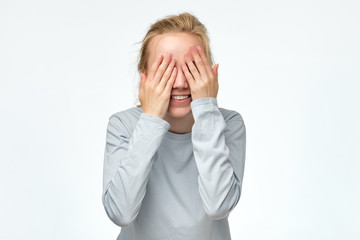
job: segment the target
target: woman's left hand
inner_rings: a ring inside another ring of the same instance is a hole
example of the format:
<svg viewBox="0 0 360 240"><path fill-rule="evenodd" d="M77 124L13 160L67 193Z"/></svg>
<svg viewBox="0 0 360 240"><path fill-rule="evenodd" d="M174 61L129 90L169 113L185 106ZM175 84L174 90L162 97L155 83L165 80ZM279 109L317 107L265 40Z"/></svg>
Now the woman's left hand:
<svg viewBox="0 0 360 240"><path fill-rule="evenodd" d="M182 62L181 66L187 80L190 86L192 100L208 97L212 97L216 98L218 91L218 68L219 64L216 64L212 69L210 66L207 58L203 50L200 46L192 46L186 54L185 52L184 58L185 62Z"/></svg>

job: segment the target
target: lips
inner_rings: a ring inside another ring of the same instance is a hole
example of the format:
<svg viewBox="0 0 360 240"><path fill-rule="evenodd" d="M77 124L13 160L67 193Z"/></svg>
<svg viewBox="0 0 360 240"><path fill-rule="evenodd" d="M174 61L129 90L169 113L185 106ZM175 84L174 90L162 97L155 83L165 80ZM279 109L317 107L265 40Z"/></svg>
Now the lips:
<svg viewBox="0 0 360 240"><path fill-rule="evenodd" d="M173 95L172 94L171 99L179 100L183 100L191 97L191 95Z"/></svg>
<svg viewBox="0 0 360 240"><path fill-rule="evenodd" d="M170 103L171 102L174 104L176 104L180 106L181 105L188 105L192 100L191 95L181 94L183 95L172 95L170 99Z"/></svg>

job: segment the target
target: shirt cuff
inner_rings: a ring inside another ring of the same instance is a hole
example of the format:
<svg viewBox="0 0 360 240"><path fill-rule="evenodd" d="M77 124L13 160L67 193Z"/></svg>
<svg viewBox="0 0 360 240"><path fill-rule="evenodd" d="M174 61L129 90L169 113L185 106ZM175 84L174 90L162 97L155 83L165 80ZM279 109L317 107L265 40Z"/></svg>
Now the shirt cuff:
<svg viewBox="0 0 360 240"><path fill-rule="evenodd" d="M155 124L167 131L169 130L170 126L170 124L166 121L158 117L154 116L150 114L145 113L141 113L139 120L140 118L146 122L154 123Z"/></svg>
<svg viewBox="0 0 360 240"><path fill-rule="evenodd" d="M191 107L193 115L195 119L204 112L208 112L219 111L217 103L217 99L213 97L206 97L208 98L203 98L197 99L191 102Z"/></svg>
<svg viewBox="0 0 360 240"><path fill-rule="evenodd" d="M200 98L192 101L191 104L192 109L195 106L205 104L213 104L217 105L217 99L213 97L208 97L204 98Z"/></svg>

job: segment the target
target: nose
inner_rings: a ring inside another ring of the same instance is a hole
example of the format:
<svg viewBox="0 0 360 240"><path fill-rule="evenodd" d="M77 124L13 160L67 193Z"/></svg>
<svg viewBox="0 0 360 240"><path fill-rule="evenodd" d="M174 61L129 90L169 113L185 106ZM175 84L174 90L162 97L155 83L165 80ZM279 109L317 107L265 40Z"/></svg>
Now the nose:
<svg viewBox="0 0 360 240"><path fill-rule="evenodd" d="M187 89L188 87L188 83L186 78L181 68L181 66L176 66L178 71L177 72L176 78L174 83L173 88L183 89Z"/></svg>

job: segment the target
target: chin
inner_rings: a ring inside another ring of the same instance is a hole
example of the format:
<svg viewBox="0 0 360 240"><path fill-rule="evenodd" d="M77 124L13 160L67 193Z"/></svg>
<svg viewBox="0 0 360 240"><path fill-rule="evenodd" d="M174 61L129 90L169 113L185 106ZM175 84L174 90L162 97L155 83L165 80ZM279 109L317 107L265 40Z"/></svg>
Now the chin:
<svg viewBox="0 0 360 240"><path fill-rule="evenodd" d="M172 118L182 118L186 117L191 114L192 114L190 105L186 106L178 107L173 106L169 106L168 110L167 115Z"/></svg>

